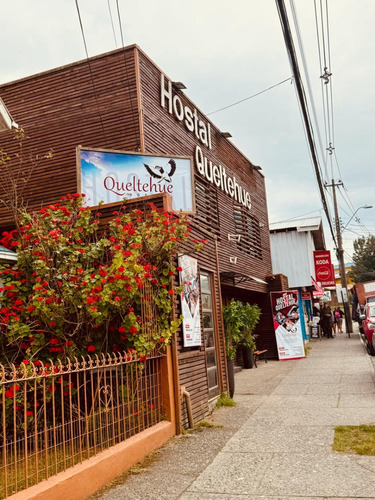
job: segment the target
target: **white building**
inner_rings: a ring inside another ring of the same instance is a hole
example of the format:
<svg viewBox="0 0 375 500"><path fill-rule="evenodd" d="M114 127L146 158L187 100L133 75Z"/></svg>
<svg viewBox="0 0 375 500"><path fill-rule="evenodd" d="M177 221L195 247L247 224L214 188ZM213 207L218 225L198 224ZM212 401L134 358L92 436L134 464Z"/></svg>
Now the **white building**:
<svg viewBox="0 0 375 500"><path fill-rule="evenodd" d="M273 274L283 274L288 277L289 288L297 288L312 287L311 277L315 275L313 250L326 250L321 217L308 218L285 222L270 224L270 239Z"/></svg>

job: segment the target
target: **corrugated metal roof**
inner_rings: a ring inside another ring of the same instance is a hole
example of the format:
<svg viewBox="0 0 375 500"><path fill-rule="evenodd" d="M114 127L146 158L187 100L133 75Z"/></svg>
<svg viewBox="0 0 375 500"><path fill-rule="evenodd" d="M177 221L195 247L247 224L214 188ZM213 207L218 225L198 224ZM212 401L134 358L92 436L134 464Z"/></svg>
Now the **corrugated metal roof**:
<svg viewBox="0 0 375 500"><path fill-rule="evenodd" d="M303 230L318 230L322 222L321 217L312 217L310 218L298 219L286 221L271 223L269 225L270 231L277 231L290 229Z"/></svg>
<svg viewBox="0 0 375 500"><path fill-rule="evenodd" d="M311 232L315 245L315 250L326 250L322 221L322 217L309 217L311 218L298 219L273 223L270 223L269 227L270 229L270 233L276 233L292 231L301 232Z"/></svg>

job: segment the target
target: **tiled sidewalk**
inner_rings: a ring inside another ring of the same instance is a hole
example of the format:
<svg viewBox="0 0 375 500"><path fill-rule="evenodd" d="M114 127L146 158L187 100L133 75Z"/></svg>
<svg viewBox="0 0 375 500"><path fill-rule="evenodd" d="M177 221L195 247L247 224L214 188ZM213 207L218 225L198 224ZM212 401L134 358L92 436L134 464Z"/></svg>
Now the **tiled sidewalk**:
<svg viewBox="0 0 375 500"><path fill-rule="evenodd" d="M328 498L344 500L363 499L375 499L375 456L366 456L339 454L331 450L335 425L375 424L375 387L374 366L356 334L349 338L344 334L332 339L313 340L310 344L312 348L307 358L300 360L259 362L257 369L244 370L236 375L236 393L237 407L214 411L212 422L225 426L192 433L187 437L176 438L154 455L154 462L139 474L129 476L124 483L105 493L101 498L108 500L129 499L233 500L237 499L320 500Z"/></svg>

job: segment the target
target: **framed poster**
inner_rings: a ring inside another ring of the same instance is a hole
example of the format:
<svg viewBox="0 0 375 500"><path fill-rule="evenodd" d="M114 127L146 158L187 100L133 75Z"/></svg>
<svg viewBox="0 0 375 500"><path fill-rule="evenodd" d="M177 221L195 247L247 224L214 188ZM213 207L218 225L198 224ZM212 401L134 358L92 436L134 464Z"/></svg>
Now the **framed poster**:
<svg viewBox="0 0 375 500"><path fill-rule="evenodd" d="M178 266L182 269L179 273L180 283L183 287L183 290L181 294L181 306L183 318L182 327L183 325L183 343L184 347L201 346L201 325L200 302L200 283L198 273L198 264L196 259L187 255L180 255L178 259Z"/></svg>
<svg viewBox="0 0 375 500"><path fill-rule="evenodd" d="M298 291L282 291L278 292L271 292L271 302L274 326L276 338L279 360L304 358L305 354L301 326L301 315L298 298Z"/></svg>
<svg viewBox="0 0 375 500"><path fill-rule="evenodd" d="M171 195L173 210L194 213L195 207L192 158L179 156L157 156L145 154L86 148L79 146L77 150L78 184L78 191L84 193L88 202L92 206L98 205L101 201L108 204L151 195L167 193Z"/></svg>

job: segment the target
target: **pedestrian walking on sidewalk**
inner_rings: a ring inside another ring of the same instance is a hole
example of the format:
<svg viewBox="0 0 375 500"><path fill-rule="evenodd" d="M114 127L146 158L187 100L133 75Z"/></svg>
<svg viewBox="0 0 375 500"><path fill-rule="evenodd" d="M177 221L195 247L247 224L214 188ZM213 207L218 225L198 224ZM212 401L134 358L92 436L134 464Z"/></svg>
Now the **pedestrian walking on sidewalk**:
<svg viewBox="0 0 375 500"><path fill-rule="evenodd" d="M326 302L320 310L320 324L323 331L323 335L327 337L328 338L333 338L333 321L331 308Z"/></svg>
<svg viewBox="0 0 375 500"><path fill-rule="evenodd" d="M334 327L335 333L342 333L342 328L343 318L344 314L342 310L337 306L335 309L333 314L334 318Z"/></svg>

